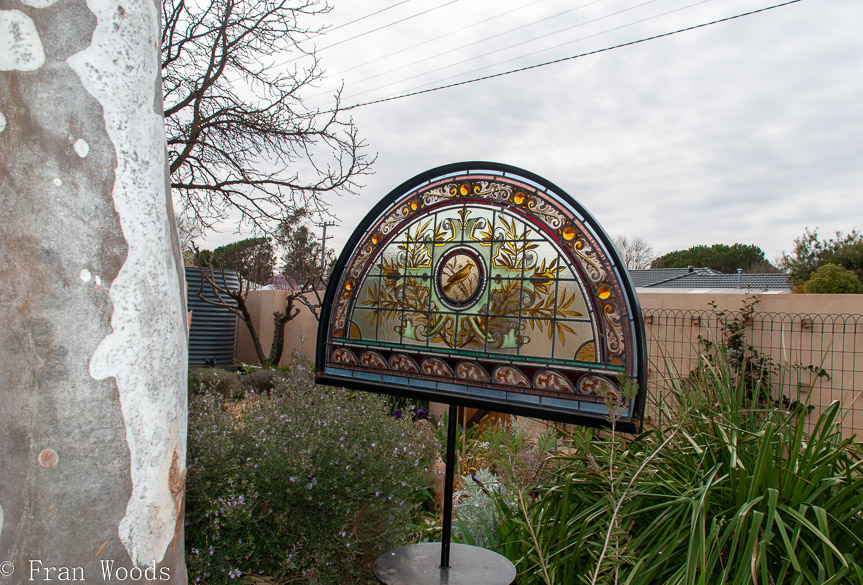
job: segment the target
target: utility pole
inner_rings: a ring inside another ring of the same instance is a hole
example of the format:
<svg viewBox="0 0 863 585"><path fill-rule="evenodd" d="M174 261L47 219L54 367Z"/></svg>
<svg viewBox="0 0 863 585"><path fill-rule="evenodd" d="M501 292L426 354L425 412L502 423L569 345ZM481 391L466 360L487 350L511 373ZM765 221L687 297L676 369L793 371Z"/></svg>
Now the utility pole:
<svg viewBox="0 0 863 585"><path fill-rule="evenodd" d="M337 225L332 221L326 221L321 223L315 224L323 229L322 238L322 249L321 270L321 274L322 278L326 271L326 240L331 238L333 236L326 236L327 227L331 227Z"/></svg>

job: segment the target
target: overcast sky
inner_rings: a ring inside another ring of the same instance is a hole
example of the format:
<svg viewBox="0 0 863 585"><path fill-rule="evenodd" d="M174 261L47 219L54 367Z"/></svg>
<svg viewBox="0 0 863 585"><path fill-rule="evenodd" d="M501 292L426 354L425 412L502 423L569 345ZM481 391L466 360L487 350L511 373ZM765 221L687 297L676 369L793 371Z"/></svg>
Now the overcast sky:
<svg viewBox="0 0 863 585"><path fill-rule="evenodd" d="M545 177L579 201L612 236L642 237L660 254L701 244L756 244L774 261L808 225L826 235L863 227L863 6L862 0L801 0L790 5L634 45L448 89L355 108L349 111L376 162L361 195L335 199L336 226L327 245L340 248L366 212L395 186L425 170L450 162L482 160L511 164ZM309 91L308 106L327 106L330 90L344 84L342 104L348 106L551 61L741 14L780 3L768 0L331 0L333 11L309 23L328 25L331 31L314 39L328 77L319 90ZM236 233L208 237L209 247L237 239Z"/></svg>

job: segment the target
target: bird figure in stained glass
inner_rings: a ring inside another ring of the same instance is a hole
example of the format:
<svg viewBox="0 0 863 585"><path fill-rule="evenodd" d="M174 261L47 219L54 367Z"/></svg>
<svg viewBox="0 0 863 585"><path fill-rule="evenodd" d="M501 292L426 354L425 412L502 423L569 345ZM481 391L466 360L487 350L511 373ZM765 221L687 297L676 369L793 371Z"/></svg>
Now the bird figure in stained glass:
<svg viewBox="0 0 863 585"><path fill-rule="evenodd" d="M443 286L443 292L448 293L456 285L462 282L469 277L472 267L472 263L468 262L465 265L448 277L447 281Z"/></svg>

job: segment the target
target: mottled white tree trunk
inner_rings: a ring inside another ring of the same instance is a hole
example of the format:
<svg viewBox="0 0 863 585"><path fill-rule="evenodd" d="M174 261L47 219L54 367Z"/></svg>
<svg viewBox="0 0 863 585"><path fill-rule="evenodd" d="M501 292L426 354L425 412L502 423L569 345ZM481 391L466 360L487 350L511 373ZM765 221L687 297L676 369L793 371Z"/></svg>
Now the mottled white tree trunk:
<svg viewBox="0 0 863 585"><path fill-rule="evenodd" d="M152 0L0 0L0 501L0 583L64 581L185 583L182 519L186 439L186 339L182 268L167 186L159 59L159 3Z"/></svg>

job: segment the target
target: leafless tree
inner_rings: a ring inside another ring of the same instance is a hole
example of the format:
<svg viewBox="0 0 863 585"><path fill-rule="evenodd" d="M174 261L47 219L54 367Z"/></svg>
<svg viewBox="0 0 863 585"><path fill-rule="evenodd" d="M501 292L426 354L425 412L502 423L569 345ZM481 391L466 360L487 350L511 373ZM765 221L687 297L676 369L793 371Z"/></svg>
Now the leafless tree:
<svg viewBox="0 0 863 585"><path fill-rule="evenodd" d="M651 263L655 256L652 246L647 241L640 237L636 237L631 239L624 236L618 236L613 238L613 243L618 252L621 256L628 270L642 270L650 268Z"/></svg>
<svg viewBox="0 0 863 585"><path fill-rule="evenodd" d="M185 253L187 250L191 250L193 241L202 236L201 226L190 217L180 210L174 210L174 211L180 246L181 251Z"/></svg>
<svg viewBox="0 0 863 585"><path fill-rule="evenodd" d="M276 221L297 208L311 208L319 213L326 210L321 194L355 192L358 178L367 173L373 160L367 156L352 120L340 110L337 93L332 110L308 110L303 104L303 91L313 89L323 72L313 50L304 49L300 43L321 31L304 26L303 22L330 9L318 0L215 0L203 2L163 0L162 67L165 118L172 189L186 212L203 228L230 219L267 235Z"/></svg>

